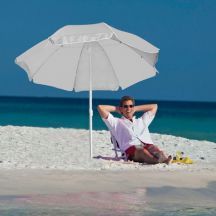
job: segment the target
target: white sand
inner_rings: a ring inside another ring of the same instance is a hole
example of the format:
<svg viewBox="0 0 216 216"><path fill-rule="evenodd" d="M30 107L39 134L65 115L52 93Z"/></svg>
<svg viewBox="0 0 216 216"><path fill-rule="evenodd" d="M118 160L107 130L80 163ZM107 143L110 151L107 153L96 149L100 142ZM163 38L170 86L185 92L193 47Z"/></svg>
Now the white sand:
<svg viewBox="0 0 216 216"><path fill-rule="evenodd" d="M12 207L18 203L21 205L29 204L42 206L43 204L49 206L54 207L58 204L63 210L68 205L74 207L73 212L77 209L80 216L81 210L90 211L95 210L95 206L90 209L92 200L102 206L103 212L108 208L108 212L112 211L107 206L112 206L112 209L119 209L119 202L128 212L127 208L131 206L132 209L140 204L140 209L146 207L147 203L177 206L181 205L196 206L215 207L216 193L216 143L205 141L197 141L168 135L152 134L154 143L169 154L174 154L179 150L184 152L186 156L190 156L194 160L194 164L190 165L175 164L167 165L163 164L151 165L144 165L136 163L129 163L122 161L115 161L114 154L110 140L109 132L105 131L93 131L93 148L94 156L101 156L101 159L94 158L90 160L89 155L88 130L43 128L23 127L5 126L0 128L0 195L4 206ZM27 198L19 197L11 204L6 203L11 195L23 195Z"/></svg>
<svg viewBox="0 0 216 216"><path fill-rule="evenodd" d="M160 164L154 165L144 165L136 163L129 163L122 161L116 161L114 156L115 156L110 139L110 135L108 131L93 131L93 156L102 156L99 158L89 159L89 144L88 140L89 134L89 130L57 128L59 129L48 128L24 127L4 126L0 128L0 169L41 169L80 170L105 170L109 171L122 170L170 170L168 171L183 170L196 171L203 170L216 171L216 143L205 141L190 140L184 138L167 135L156 134L152 134L153 142L167 153L173 155L178 151L183 151L185 156L189 156L194 160L194 164L190 165L171 164L171 165Z"/></svg>

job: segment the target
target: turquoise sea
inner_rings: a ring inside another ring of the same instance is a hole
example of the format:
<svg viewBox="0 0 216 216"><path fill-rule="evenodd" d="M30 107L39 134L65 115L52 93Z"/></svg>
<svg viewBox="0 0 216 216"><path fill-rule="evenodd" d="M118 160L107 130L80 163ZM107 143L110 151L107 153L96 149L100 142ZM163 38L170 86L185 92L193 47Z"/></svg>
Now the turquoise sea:
<svg viewBox="0 0 216 216"><path fill-rule="evenodd" d="M56 128L60 127L71 128L79 128L88 129L89 125L88 99L42 98L16 97L0 97L0 125L3 126L8 125L42 127L52 127ZM187 102L165 101L152 101L154 103L158 103L159 109L156 117L150 127L151 132L180 136L192 139L205 140L216 142L216 103L208 102ZM93 121L93 130L104 130L106 127L100 117L96 109L98 104L105 104L118 105L118 100L97 99L93 99L94 114ZM147 103L151 103L151 101L135 101L137 105ZM137 113L137 117L142 114L141 113Z"/></svg>

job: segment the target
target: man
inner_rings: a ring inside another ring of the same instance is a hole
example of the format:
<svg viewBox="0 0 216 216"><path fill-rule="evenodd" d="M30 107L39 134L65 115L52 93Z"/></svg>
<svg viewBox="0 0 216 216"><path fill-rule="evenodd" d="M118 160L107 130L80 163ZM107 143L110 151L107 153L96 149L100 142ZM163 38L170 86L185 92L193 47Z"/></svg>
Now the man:
<svg viewBox="0 0 216 216"><path fill-rule="evenodd" d="M98 105L98 110L103 120L109 129L116 139L119 145L120 149L126 153L128 159L136 162L154 164L160 163L164 163L169 164L172 158L171 156L167 157L160 149L153 144L150 133L148 127L154 118L157 111L157 104L149 104L145 105L135 106L135 102L133 98L129 96L123 96L120 101L120 106L118 107L107 105ZM134 117L134 113L139 111L143 111L144 113L141 117L137 119ZM122 115L122 118L117 118L112 115L111 112L117 112Z"/></svg>

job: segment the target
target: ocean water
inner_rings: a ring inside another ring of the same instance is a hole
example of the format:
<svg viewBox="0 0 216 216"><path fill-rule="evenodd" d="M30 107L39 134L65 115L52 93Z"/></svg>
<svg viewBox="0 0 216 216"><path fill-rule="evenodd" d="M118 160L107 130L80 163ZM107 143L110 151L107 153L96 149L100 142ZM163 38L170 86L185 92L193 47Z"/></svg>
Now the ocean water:
<svg viewBox="0 0 216 216"><path fill-rule="evenodd" d="M0 97L0 125L3 126L7 125L24 126L47 127L52 127L56 128L60 127L71 128L77 128L88 129L89 123L88 99L74 99L52 98L36 98L14 97ZM153 101L154 103L158 103L159 107L158 112L150 127L151 132L180 136L192 139L205 140L216 142L216 103L190 102L183 102ZM93 99L94 116L93 119L93 129L98 130L104 130L106 128L98 113L96 108L98 104L105 104L118 105L118 100ZM137 105L148 103L152 103L149 101L136 101ZM136 116L138 117L142 114L137 112Z"/></svg>

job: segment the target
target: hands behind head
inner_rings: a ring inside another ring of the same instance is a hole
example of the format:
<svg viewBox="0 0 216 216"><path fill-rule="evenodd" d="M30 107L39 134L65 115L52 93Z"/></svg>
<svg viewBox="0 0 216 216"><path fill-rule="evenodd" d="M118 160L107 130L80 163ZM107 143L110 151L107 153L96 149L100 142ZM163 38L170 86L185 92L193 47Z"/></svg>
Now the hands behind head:
<svg viewBox="0 0 216 216"><path fill-rule="evenodd" d="M122 115L121 108L120 106L116 106L116 112L121 115ZM134 105L134 112L136 112L136 107Z"/></svg>
<svg viewBox="0 0 216 216"><path fill-rule="evenodd" d="M118 106L116 106L116 112L121 115L122 114L120 110L120 107Z"/></svg>

